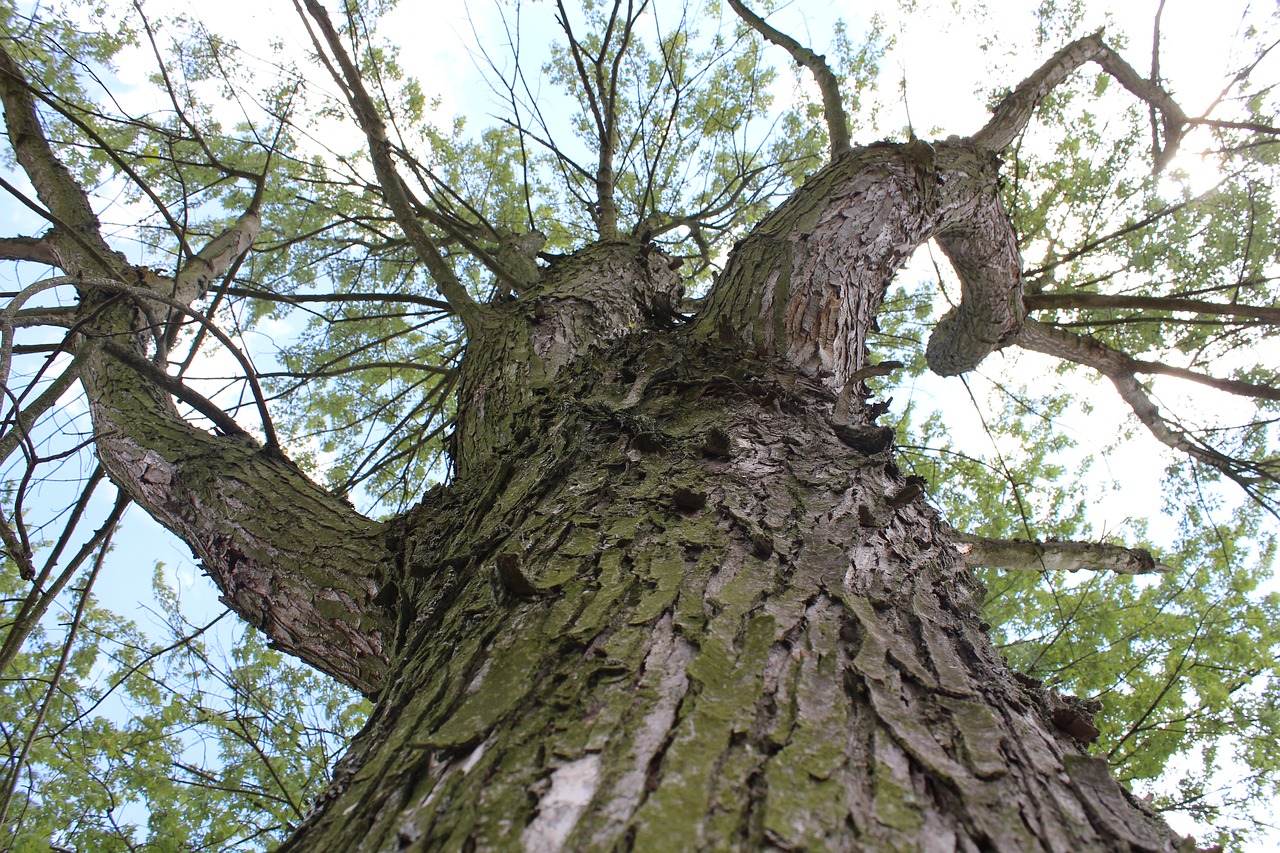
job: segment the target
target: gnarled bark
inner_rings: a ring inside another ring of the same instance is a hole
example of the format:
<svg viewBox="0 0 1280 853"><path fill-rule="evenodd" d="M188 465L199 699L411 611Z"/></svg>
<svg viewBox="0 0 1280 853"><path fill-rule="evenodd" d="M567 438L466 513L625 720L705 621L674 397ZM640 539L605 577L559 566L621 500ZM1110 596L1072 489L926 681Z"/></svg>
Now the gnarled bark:
<svg viewBox="0 0 1280 853"><path fill-rule="evenodd" d="M864 398L868 334L893 273L924 241L937 236L960 273L967 300L930 342L930 360L943 372L968 369L1022 328L1020 267L1012 227L998 205L996 149L1016 109L973 141L876 145L848 153L816 176L738 245L696 324L675 323L679 283L661 255L638 243L600 242L555 265L512 302L481 308L442 270L443 294L469 331L455 449L458 477L405 516L377 526L308 481L269 444L198 430L179 419L169 391L111 354L145 359L158 327L149 302L164 284L132 269L106 247L87 199L50 151L17 70L0 50L0 89L15 150L55 221L50 239L66 273L85 277L77 328L100 459L115 481L198 553L232 605L287 650L380 699L373 716L338 767L333 785L284 849L304 852L462 849L1174 851L1178 840L1082 749L1094 731L1087 707L1062 701L1008 670L981 630L981 587L960 560L955 537L892 462L892 429L877 424ZM353 70L343 71L398 221L413 217L375 113ZM255 228L253 210L173 281L187 305ZM439 259L423 232L415 242L425 264ZM121 280L130 290L93 289L89 279ZM606 209L601 232L616 233Z"/></svg>
<svg viewBox="0 0 1280 853"><path fill-rule="evenodd" d="M817 380L742 357L738 350L673 331L587 357L513 422L530 428L499 483L461 481L432 495L403 522L402 641L392 665L398 675L340 767L335 785L285 851L502 849L545 850L1174 850L1175 839L1118 786L1074 738L1089 730L1087 712L1073 712L1007 669L980 628L981 588L957 557L952 533L897 472L888 435L856 404L847 418L834 417L836 398ZM635 376L651 375L638 395Z"/></svg>
<svg viewBox="0 0 1280 853"><path fill-rule="evenodd" d="M863 342L894 268L921 241L976 209L993 178L993 165L962 145L942 145L929 182L897 145L856 152L825 170L741 244L696 326L667 328L641 306L655 271L640 247L596 245L548 272L538 300L509 310L470 345L475 363L459 443L461 477L392 525L391 537L405 556L399 571L394 680L339 767L334 784L285 850L334 851L494 849L781 850L1175 850L1177 839L1082 749L1094 731L1087 707L1064 702L1008 670L981 630L981 587L958 558L957 539L892 463L892 430L876 424L854 381L867 360Z"/></svg>

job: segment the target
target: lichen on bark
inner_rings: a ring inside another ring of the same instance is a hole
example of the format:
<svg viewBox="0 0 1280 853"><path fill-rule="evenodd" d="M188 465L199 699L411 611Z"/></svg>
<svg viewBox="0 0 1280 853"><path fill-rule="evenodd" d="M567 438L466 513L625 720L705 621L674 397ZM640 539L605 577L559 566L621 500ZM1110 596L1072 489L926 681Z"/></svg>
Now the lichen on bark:
<svg viewBox="0 0 1280 853"><path fill-rule="evenodd" d="M871 456L846 444L832 422L836 398L820 381L676 330L621 341L580 361L513 422L532 425L499 489L460 481L429 496L397 532L405 546L403 634L391 666L400 676L383 697L328 801L287 850L589 849L973 849L1122 849L1103 833L1066 768L1079 744L1053 725L1048 703L1011 676L979 628L980 587L959 561L950 531L921 500L889 507L905 483L886 448ZM730 437L727 453L707 453L707 436L715 429ZM637 375L647 373L646 393L624 409ZM1116 788L1107 808L1132 809ZM1152 850L1172 850L1165 838L1148 835Z"/></svg>

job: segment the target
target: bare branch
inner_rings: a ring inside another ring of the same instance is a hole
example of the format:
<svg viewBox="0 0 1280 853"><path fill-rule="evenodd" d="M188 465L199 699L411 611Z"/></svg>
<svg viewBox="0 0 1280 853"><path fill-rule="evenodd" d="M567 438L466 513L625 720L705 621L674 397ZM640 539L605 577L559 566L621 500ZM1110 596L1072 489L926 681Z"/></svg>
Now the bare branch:
<svg viewBox="0 0 1280 853"><path fill-rule="evenodd" d="M1090 337L1079 335L1028 319L1016 342L1020 346L1093 368L1109 378L1142 424L1162 443L1224 473L1252 494L1259 480L1277 481L1277 473L1272 465L1233 458L1195 440L1173 424L1163 415L1137 379L1135 374L1154 372L1153 365L1141 362Z"/></svg>
<svg viewBox="0 0 1280 853"><path fill-rule="evenodd" d="M58 266L58 257L52 244L44 238L20 237L0 238L0 260L28 261L53 266Z"/></svg>
<svg viewBox="0 0 1280 853"><path fill-rule="evenodd" d="M1203 126L1220 129L1227 129L1246 130L1266 135L1280 135L1280 127L1269 124L1257 122L1221 120L1202 118L1193 118L1188 120L1188 126Z"/></svg>
<svg viewBox="0 0 1280 853"><path fill-rule="evenodd" d="M1026 126L1039 102L1072 73L1088 62L1095 62L1129 91L1163 115L1164 146L1155 145L1154 170L1159 171L1174 155L1188 120L1183 110L1157 83L1144 78L1102 40L1102 30L1072 42L1060 50L1004 98L987 124L971 138L980 147L999 152L1011 144Z"/></svg>
<svg viewBox="0 0 1280 853"><path fill-rule="evenodd" d="M1064 358L1070 361L1092 367L1110 378L1125 375L1169 375L1232 394L1260 399L1280 400L1280 389L1260 384L1208 376L1189 369L1135 358L1127 354L1109 347L1093 338L1073 333L1051 325L1027 320L1027 326L1035 326L1018 339L1018 345Z"/></svg>
<svg viewBox="0 0 1280 853"><path fill-rule="evenodd" d="M218 339L239 362L252 389L258 406L267 448L278 451L279 444L254 367L247 357L226 334L216 327L210 320L180 301L155 292L145 287L133 287L112 279L97 279L76 276L46 279L27 288L0 313L0 329L3 333L5 351L0 352L0 378L7 378L9 366L8 353L9 340L12 333L12 315L25 299L45 289L68 285L97 288L112 292L125 294L140 300L158 302L193 318ZM203 398L183 386L166 381L161 385L223 426L222 418L208 414ZM125 356L123 350L116 348L115 355L135 365L141 356ZM232 434L245 434L241 428L235 427L228 431ZM159 374L148 372L148 378L154 379Z"/></svg>
<svg viewBox="0 0 1280 853"><path fill-rule="evenodd" d="M1024 303L1029 310L1082 309L1117 309L1147 312L1154 311L1173 311L1231 317L1280 325L1280 308L1267 306L1253 306L1236 303L1218 303L1175 297L1122 296L1091 293L1054 293L1050 294L1031 294L1024 297Z"/></svg>
<svg viewBox="0 0 1280 853"><path fill-rule="evenodd" d="M1151 67L1149 82L1154 86L1159 86L1161 78L1160 69L1160 50L1162 18L1165 6L1165 0L1161 0L1154 17ZM1154 104L1150 104L1148 108L1150 124L1153 159L1159 157L1160 136L1159 119L1158 112Z"/></svg>
<svg viewBox="0 0 1280 853"><path fill-rule="evenodd" d="M1069 541L1054 541L1002 540L958 532L959 548L968 565L1007 570L1042 571L1110 571L1120 574L1140 574L1170 572L1170 567L1157 563L1149 551L1101 543Z"/></svg>
<svg viewBox="0 0 1280 853"><path fill-rule="evenodd" d="M832 72L823 55L819 55L773 27L745 6L742 0L729 0L729 4L744 21L769 41L787 50L796 62L810 70L821 92L829 136L831 155L833 161L851 150L849 125L840 92L840 79Z"/></svg>
<svg viewBox="0 0 1280 853"><path fill-rule="evenodd" d="M1024 272L1024 277L1028 282L1028 289L1034 290L1043 284L1031 281L1048 272L1087 254L1109 242L1137 232L1162 219L1210 198L1226 184L1228 179L1224 178L1195 197L1169 205L1112 231L1081 244L1044 264L1043 266Z"/></svg>
<svg viewBox="0 0 1280 853"><path fill-rule="evenodd" d="M609 66L609 77L605 76L606 61L622 0L614 0L606 30L601 42L599 56L593 57L588 54L582 41L575 36L563 2L557 0L557 21L568 39L571 56L595 123L599 146L596 171L591 178L595 185L597 198L591 212L600 237L609 240L618 233L616 190L615 157L618 140L616 98L620 63L626 51L636 19L648 2L642 2L638 11L629 0L619 45Z"/></svg>
<svg viewBox="0 0 1280 853"><path fill-rule="evenodd" d="M452 311L448 303L438 300L413 294L398 293L349 292L306 294L282 294L251 287L237 286L228 286L223 290L229 295L297 305L311 303L365 302L370 301L400 302L427 307L443 312Z"/></svg>
<svg viewBox="0 0 1280 853"><path fill-rule="evenodd" d="M79 371L84 362L94 349L93 344L81 346L72 362L43 390L39 396L24 409L18 410L20 398L14 401L14 411L12 415L13 428L0 436L0 460L7 459L19 446L41 415L54 408L60 399L72 386L79 377Z"/></svg>

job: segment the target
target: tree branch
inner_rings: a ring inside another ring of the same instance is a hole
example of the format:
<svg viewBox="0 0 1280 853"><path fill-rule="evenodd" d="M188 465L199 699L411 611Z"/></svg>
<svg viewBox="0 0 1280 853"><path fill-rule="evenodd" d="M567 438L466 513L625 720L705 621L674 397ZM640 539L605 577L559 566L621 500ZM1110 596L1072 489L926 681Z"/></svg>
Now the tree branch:
<svg viewBox="0 0 1280 853"><path fill-rule="evenodd" d="M54 155L38 119L35 103L25 78L14 59L0 42L0 99L3 103L6 129L15 157L31 182L45 210L34 204L8 182L0 179L0 184L55 225L56 240L54 248L62 269L72 268L109 275L116 274L126 265L123 257L113 251L101 236L100 223L89 202L88 197L62 162ZM66 240L75 244L74 249Z"/></svg>
<svg viewBox="0 0 1280 853"><path fill-rule="evenodd" d="M222 434L247 437L249 433L219 407L189 387L177 377L167 373L154 363L124 348L107 342L104 348L107 352L143 377L166 391L177 399L185 403L210 420Z"/></svg>
<svg viewBox="0 0 1280 853"><path fill-rule="evenodd" d="M827 64L825 56L817 54L800 44L794 39L773 27L745 6L741 0L729 0L729 4L744 21L769 41L787 50L797 63L809 69L821 92L829 137L831 156L833 161L851 150L849 126L840 91L840 81Z"/></svg>
<svg viewBox="0 0 1280 853"><path fill-rule="evenodd" d="M58 267L58 258L53 245L46 238L19 237L0 238L0 260L26 261Z"/></svg>
<svg viewBox="0 0 1280 853"><path fill-rule="evenodd" d="M1120 574L1140 574L1170 572L1170 567L1157 563L1150 551L1100 543L1069 541L1054 541L1002 540L958 532L959 548L967 564L1003 570L1048 571L1110 571Z"/></svg>
<svg viewBox="0 0 1280 853"><path fill-rule="evenodd" d="M1081 309L1119 309L1145 312L1154 311L1175 311L1231 317L1280 325L1280 307L1254 306L1232 303L1217 303L1178 297L1121 296L1092 293L1041 293L1024 296L1024 304L1028 310Z"/></svg>
<svg viewBox="0 0 1280 853"><path fill-rule="evenodd" d="M1022 263L1016 236L993 179L977 197L971 207L935 235L961 282L961 302L940 319L931 333L926 348L927 363L932 371L943 376L959 375L975 368L988 355L1004 346L1018 335L1024 321ZM916 139L911 145L928 145Z"/></svg>
<svg viewBox="0 0 1280 853"><path fill-rule="evenodd" d="M447 302L413 294L401 293L347 292L304 294L282 294L256 288L240 286L227 286L221 289L228 295L296 305L315 303L369 302L397 302L421 306L444 312L452 310Z"/></svg>
<svg viewBox="0 0 1280 853"><path fill-rule="evenodd" d="M1027 328L1017 341L1019 346L1054 355L1095 369L1114 380L1117 376L1132 375L1170 375L1229 393L1261 399L1280 400L1280 389L1254 383L1212 377L1184 368L1138 359L1111 348L1093 338L1027 319Z"/></svg>
<svg viewBox="0 0 1280 853"><path fill-rule="evenodd" d="M1150 369L1152 365L1141 362L1096 340L1027 319L1016 342L1020 346L1093 368L1108 377L1142 424L1162 443L1224 473L1252 494L1258 480L1277 481L1274 465L1250 462L1228 456L1193 439L1166 419L1136 378L1137 373L1158 372Z"/></svg>
<svg viewBox="0 0 1280 853"><path fill-rule="evenodd" d="M196 255L173 282L164 282L142 267L133 267L105 242L86 193L51 149L22 72L0 44L0 91L10 143L56 228L49 233L66 276L25 288L11 300L0 318L4 340L0 373L7 376L9 344L18 307L34 292L61 284L76 286L80 294L73 339L81 384L88 399L99 461L122 491L190 546L223 593L225 602L251 623L263 630L277 647L369 695L381 689L395 627L393 611L373 600L392 559L379 524L360 515L348 504L312 483L275 448L268 420L263 421L269 443L265 449L243 434L219 438L180 419L167 387L162 387L95 345L100 340L143 359L158 330L147 313L152 302L191 314L191 308L164 290L193 298L253 241L258 222L253 209Z"/></svg>
<svg viewBox="0 0 1280 853"><path fill-rule="evenodd" d="M341 71L324 62L339 85L347 94L357 121L368 142L370 157L379 180L382 195L419 258L426 266L442 295L468 331L474 334L480 330L484 310L472 298L417 219L414 203L391 158L391 146L384 123L373 100L366 90L360 73L348 53L326 10L315 0L305 0L306 14L296 0L295 7L306 24L308 13L318 26ZM323 58L324 51L319 39L312 32L313 43Z"/></svg>
<svg viewBox="0 0 1280 853"><path fill-rule="evenodd" d="M1154 144L1154 170L1159 171L1174 155L1189 119L1172 97L1153 81L1144 78L1102 40L1102 30L1072 42L1061 49L1003 99L986 125L971 138L974 143L993 151L1000 151L1013 142L1026 126L1040 101L1072 73L1088 62L1095 62L1130 92L1159 112L1163 116L1164 145Z"/></svg>
<svg viewBox="0 0 1280 853"><path fill-rule="evenodd" d="M212 281L222 276L231 266L234 261L249 250L261 229L262 220L257 210L257 197L249 209L229 227L199 250L175 276L173 298L187 306L204 295Z"/></svg>

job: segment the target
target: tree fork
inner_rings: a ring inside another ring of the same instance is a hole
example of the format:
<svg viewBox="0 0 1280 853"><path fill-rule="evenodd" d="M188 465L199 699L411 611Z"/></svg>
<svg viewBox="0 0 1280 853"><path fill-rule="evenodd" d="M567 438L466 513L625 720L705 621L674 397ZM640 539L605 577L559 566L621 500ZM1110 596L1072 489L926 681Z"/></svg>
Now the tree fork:
<svg viewBox="0 0 1280 853"><path fill-rule="evenodd" d="M202 556L230 603L289 651L380 699L373 716L338 766L333 785L285 849L873 849L1174 851L1184 846L1082 750L1094 733L1089 706L1064 700L1010 671L982 632L981 587L962 563L955 536L892 462L892 428L877 424L857 382L869 365L866 339L892 275L921 243L936 236L955 263L967 296L930 340L929 361L940 372L962 372L1025 331L1016 238L997 197L998 152L1024 127L1037 101L1083 62L1094 61L1166 116L1164 157L1173 151L1185 118L1158 88L1139 79L1095 35L1067 47L1013 93L974 139L862 147L824 169L741 242L695 323L678 326L679 280L657 252L636 242L605 240L556 263L510 303L476 306L425 234L394 165L378 112L321 6L308 1L368 139L387 200L469 333L467 358L461 371L455 483L432 491L417 510L382 526L312 484L274 450L240 436L214 437L182 421L167 390L101 352L82 371L103 464L118 483ZM51 151L17 66L0 51L0 91L15 152L57 225L50 238L67 275L125 279L134 271L105 244L87 196ZM145 358L153 326L146 300L84 300L77 334L107 337ZM194 292L257 227L252 211L235 240L212 244L186 281ZM608 208L596 213L603 237L618 233ZM610 156L601 156L600 186L612 186Z"/></svg>
<svg viewBox="0 0 1280 853"><path fill-rule="evenodd" d="M904 145L855 150L813 178L739 245L693 329L665 328L628 291L654 279L650 259L634 245L598 244L560 262L469 348L456 482L435 491L391 533L406 555L397 579L395 679L339 767L334 784L285 850L614 849L1176 850L1179 840L1082 750L1095 734L1088 705L1066 702L1009 670L982 631L980 586L960 560L956 538L892 462L892 433L847 386L868 361L864 341L893 273L915 246L983 207L995 180L995 159L963 144L943 144L925 175ZM969 231L971 266L989 282L1009 271L1011 230L1006 219L984 236Z"/></svg>

